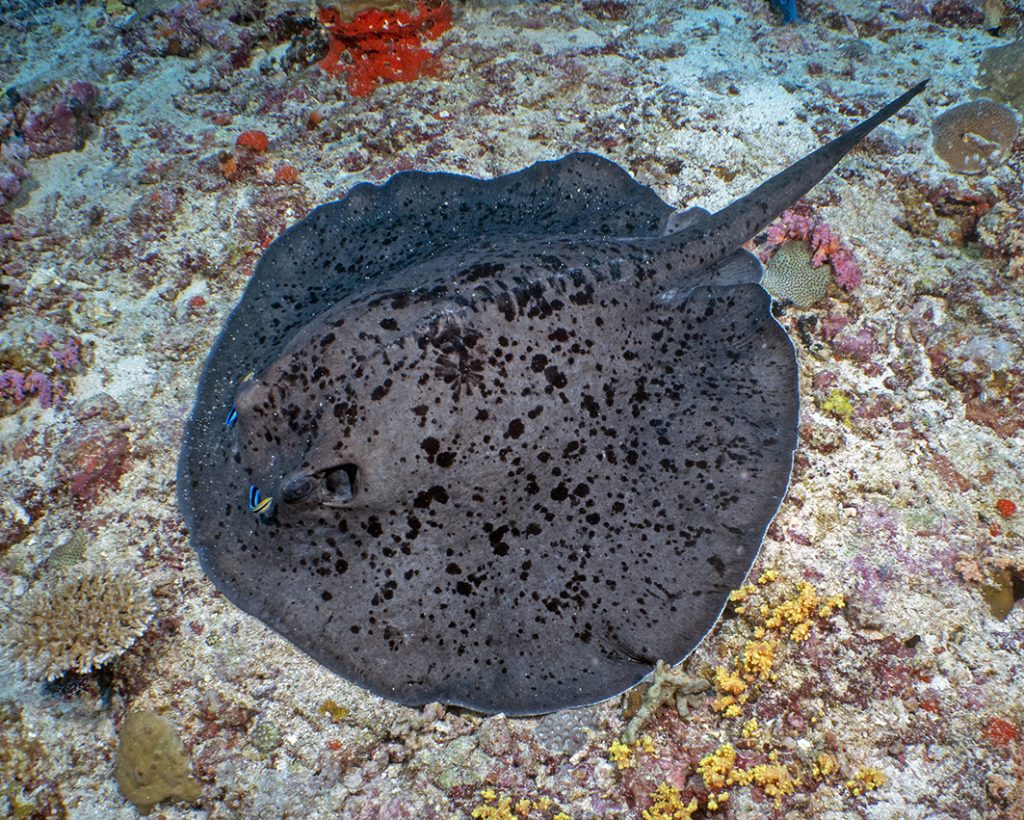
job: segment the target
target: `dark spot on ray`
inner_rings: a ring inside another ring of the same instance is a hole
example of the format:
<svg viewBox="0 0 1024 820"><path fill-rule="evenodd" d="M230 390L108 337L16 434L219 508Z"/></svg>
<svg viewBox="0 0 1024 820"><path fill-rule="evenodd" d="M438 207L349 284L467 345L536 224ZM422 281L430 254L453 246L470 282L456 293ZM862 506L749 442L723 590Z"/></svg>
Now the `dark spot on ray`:
<svg viewBox="0 0 1024 820"><path fill-rule="evenodd" d="M568 383L567 377L558 367L551 365L544 369L544 375L549 385L555 388L564 388Z"/></svg>
<svg viewBox="0 0 1024 820"><path fill-rule="evenodd" d="M576 154L487 181L449 174L400 173L381 186L358 185L343 199L317 208L268 247L208 358L185 434L177 477L180 504L205 572L226 596L334 671L386 697L411 705L437 701L512 715L539 713L603 700L639 682L659 659L677 663L699 643L748 571L788 485L798 417L797 368L792 344L772 315L758 261L740 246L801 197L865 134L909 100L919 87L722 210L672 219L673 209L616 165L593 155ZM258 514L248 508L250 486L275 502Z"/></svg>

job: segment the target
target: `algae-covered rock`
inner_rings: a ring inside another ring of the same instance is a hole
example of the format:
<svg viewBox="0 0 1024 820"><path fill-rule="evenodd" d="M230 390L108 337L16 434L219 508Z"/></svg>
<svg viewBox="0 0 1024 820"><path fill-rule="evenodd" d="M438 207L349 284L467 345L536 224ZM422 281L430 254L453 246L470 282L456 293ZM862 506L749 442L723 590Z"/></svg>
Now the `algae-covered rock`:
<svg viewBox="0 0 1024 820"><path fill-rule="evenodd" d="M429 749L419 756L418 761L424 772L437 786L446 791L462 786L477 786L488 773L489 767L487 758L478 747L474 738L466 736L456 738L438 748Z"/></svg>
<svg viewBox="0 0 1024 820"><path fill-rule="evenodd" d="M201 786L190 774L189 758L182 746L176 729L169 721L150 711L136 711L129 714L122 725L114 774L122 794L144 814L148 814L157 803L166 800L194 802L201 795Z"/></svg>
<svg viewBox="0 0 1024 820"><path fill-rule="evenodd" d="M1006 103L1024 113L1024 39L1012 43L987 49L982 56L978 76L978 83L981 87L985 96L997 101Z"/></svg>
<svg viewBox="0 0 1024 820"><path fill-rule="evenodd" d="M0 817L27 820L38 818L65 820L69 815L65 805L54 762L49 753L51 747L41 739L38 732L26 718L24 706L15 700L0 700Z"/></svg>
<svg viewBox="0 0 1024 820"><path fill-rule="evenodd" d="M262 754L269 754L275 750L281 745L282 737L279 727L272 720L262 719L256 723L250 734L250 741L254 748Z"/></svg>

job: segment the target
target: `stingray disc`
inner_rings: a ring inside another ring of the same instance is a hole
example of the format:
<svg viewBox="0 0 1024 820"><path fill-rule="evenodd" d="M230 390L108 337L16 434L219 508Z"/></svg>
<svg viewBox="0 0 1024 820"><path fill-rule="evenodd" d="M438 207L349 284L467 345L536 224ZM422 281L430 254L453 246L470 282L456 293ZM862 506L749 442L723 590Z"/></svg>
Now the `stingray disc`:
<svg viewBox="0 0 1024 820"><path fill-rule="evenodd" d="M487 182L449 174L401 173L380 187L358 185L345 199L319 207L270 245L208 358L181 454L179 498L205 572L229 598L335 672L383 696L408 704L442 701L488 712L531 714L595 702L625 690L649 673L658 659L678 662L698 644L747 573L786 489L797 439L797 371L792 344L771 315L756 261L743 250L696 268L664 236L673 210L616 165L591 155L574 155Z"/></svg>

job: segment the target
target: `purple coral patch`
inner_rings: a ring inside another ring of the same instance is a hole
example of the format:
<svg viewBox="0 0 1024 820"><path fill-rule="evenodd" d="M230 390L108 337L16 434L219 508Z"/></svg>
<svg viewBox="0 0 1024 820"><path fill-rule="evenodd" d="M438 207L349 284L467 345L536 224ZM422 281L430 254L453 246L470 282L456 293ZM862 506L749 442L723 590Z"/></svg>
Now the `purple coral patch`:
<svg viewBox="0 0 1024 820"><path fill-rule="evenodd" d="M852 249L824 222L810 215L792 209L784 212L779 221L769 227L767 234L769 247L763 258L769 258L775 249L791 239L810 243L813 250L812 266L817 267L826 263L832 266L835 282L849 293L862 284L863 274L853 255Z"/></svg>
<svg viewBox="0 0 1024 820"><path fill-rule="evenodd" d="M62 384L55 384L46 376L34 370L23 372L13 369L9 369L0 373L0 397L8 399L20 404L30 397L36 397L41 407L49 408L58 403L66 393L66 387Z"/></svg>
<svg viewBox="0 0 1024 820"><path fill-rule="evenodd" d="M38 158L83 148L97 112L100 90L90 82L74 81L61 93L54 89L34 100L22 126L25 143L34 157Z"/></svg>

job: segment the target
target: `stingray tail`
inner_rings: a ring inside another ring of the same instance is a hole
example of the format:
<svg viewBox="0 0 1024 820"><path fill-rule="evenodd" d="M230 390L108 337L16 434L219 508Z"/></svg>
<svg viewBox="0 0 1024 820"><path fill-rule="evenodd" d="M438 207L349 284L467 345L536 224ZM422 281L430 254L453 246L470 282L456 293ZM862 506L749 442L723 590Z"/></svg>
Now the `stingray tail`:
<svg viewBox="0 0 1024 820"><path fill-rule="evenodd" d="M680 244L687 267L702 268L732 253L763 230L787 208L791 206L827 175L856 144L875 128L900 110L928 85L925 79L873 115L835 139L817 149L741 198L694 226L669 235L662 240Z"/></svg>

